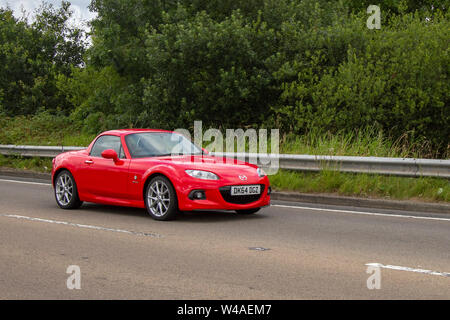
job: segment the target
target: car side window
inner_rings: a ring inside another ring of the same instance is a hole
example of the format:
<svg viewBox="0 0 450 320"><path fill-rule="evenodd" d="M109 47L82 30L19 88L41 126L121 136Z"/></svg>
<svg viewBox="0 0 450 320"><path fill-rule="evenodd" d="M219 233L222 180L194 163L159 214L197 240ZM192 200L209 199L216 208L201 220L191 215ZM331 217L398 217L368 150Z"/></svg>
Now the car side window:
<svg viewBox="0 0 450 320"><path fill-rule="evenodd" d="M121 159L125 158L125 155L122 146L121 142L120 137L116 136L105 135L98 138L91 149L90 156L95 157L101 157L102 152L108 149L112 149L115 150L118 155Z"/></svg>

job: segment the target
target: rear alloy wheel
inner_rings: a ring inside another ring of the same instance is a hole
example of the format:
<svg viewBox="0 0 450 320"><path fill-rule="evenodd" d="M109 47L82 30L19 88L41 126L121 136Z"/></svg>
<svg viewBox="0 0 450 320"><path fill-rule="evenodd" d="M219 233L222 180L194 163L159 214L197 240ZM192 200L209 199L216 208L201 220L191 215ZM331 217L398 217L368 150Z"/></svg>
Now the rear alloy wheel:
<svg viewBox="0 0 450 320"><path fill-rule="evenodd" d="M168 179L163 176L157 176L149 182L146 191L146 197L145 201L147 210L150 215L153 219L158 220L164 221L171 220L175 218L178 211L178 204L177 200L176 193L171 183Z"/></svg>
<svg viewBox="0 0 450 320"><path fill-rule="evenodd" d="M261 208L257 208L253 209L241 210L236 210L236 213L240 214L245 215L253 214L259 211L260 209Z"/></svg>
<svg viewBox="0 0 450 320"><path fill-rule="evenodd" d="M71 173L66 170L62 170L57 176L55 180L55 185L54 189L56 201L59 207L63 209L75 209L80 207L83 202L79 199L77 187L74 179Z"/></svg>

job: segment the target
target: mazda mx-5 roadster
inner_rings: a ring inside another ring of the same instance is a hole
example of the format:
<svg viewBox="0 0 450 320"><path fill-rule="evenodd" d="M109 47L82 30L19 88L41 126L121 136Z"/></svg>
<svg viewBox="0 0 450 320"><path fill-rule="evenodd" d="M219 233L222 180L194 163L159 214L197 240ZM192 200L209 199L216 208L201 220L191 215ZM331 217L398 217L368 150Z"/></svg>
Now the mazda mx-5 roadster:
<svg viewBox="0 0 450 320"><path fill-rule="evenodd" d="M197 146L182 135L171 131L144 129L109 130L96 137L87 149L63 153L53 158L52 180L56 202L63 209L72 209L79 208L83 202L90 202L111 205L145 208L152 218L159 220L173 220L179 211L213 210L233 210L240 214L254 214L261 208L269 205L271 189L268 178L263 170L255 165L230 158L210 156L207 151Z"/></svg>

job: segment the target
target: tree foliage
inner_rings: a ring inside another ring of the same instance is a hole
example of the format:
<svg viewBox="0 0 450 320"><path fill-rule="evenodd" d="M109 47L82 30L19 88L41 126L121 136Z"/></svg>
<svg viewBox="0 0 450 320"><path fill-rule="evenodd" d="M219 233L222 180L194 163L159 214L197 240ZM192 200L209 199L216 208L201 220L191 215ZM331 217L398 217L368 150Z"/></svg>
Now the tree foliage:
<svg viewBox="0 0 450 320"><path fill-rule="evenodd" d="M56 87L56 77L60 74L70 74L72 66L80 66L83 62L82 58L85 46L82 32L78 28L70 27L67 22L71 15L70 4L63 1L61 7L57 9L51 5L44 3L37 11L34 22L30 23L25 19L18 19L13 16L13 12L8 9L0 9L0 111L8 115L19 115L32 114L39 110L67 110L71 108L71 104L60 93Z"/></svg>
<svg viewBox="0 0 450 320"><path fill-rule="evenodd" d="M104 129L123 127L189 128L195 120L202 120L206 126L225 127L263 126L281 128L283 133L301 134L312 129L333 132L351 131L371 126L388 132L397 137L407 134L417 140L427 140L444 153L449 144L450 131L448 34L449 26L449 0L380 0L382 30L370 30L366 27L367 7L373 1L329 0L92 0L90 9L98 15L91 23L91 44L86 52L80 30L66 26L71 11L67 2L59 9L44 5L33 23L14 18L9 9L1 9L0 15L0 112L13 115L34 113L38 110L63 110L88 131L94 133Z"/></svg>

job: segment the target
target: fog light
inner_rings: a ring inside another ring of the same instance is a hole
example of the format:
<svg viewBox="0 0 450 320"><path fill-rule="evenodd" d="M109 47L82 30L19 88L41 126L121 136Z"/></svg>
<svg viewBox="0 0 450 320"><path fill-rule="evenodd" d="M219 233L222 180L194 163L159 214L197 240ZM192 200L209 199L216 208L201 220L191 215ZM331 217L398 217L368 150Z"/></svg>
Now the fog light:
<svg viewBox="0 0 450 320"><path fill-rule="evenodd" d="M267 195L270 195L272 191L271 185L270 187L269 185Z"/></svg>
<svg viewBox="0 0 450 320"><path fill-rule="evenodd" d="M195 190L191 191L188 197L189 199L194 200L205 200L206 198L206 196L205 191L201 190Z"/></svg>
<svg viewBox="0 0 450 320"><path fill-rule="evenodd" d="M203 192L198 191L194 193L194 198L197 199L202 199L204 196Z"/></svg>

